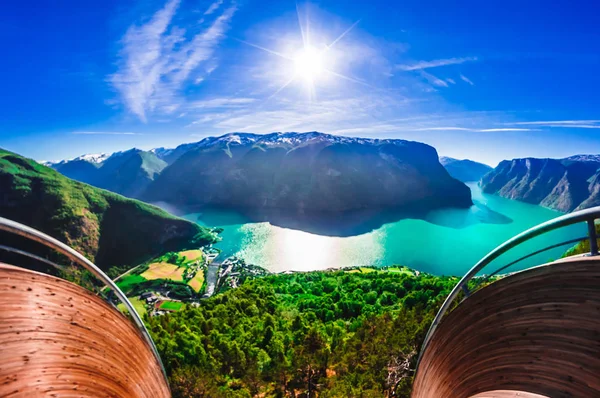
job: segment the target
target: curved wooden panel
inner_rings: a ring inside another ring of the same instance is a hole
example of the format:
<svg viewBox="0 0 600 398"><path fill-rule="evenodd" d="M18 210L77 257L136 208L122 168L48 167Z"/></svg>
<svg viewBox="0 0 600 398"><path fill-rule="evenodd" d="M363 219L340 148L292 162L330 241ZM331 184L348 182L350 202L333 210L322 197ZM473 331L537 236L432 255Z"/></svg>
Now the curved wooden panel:
<svg viewBox="0 0 600 398"><path fill-rule="evenodd" d="M541 395L523 392L518 391L500 390L495 390L497 391L493 391L477 394L469 398L548 398Z"/></svg>
<svg viewBox="0 0 600 398"><path fill-rule="evenodd" d="M433 337L427 350L424 354L414 384L412 398L470 397L476 394L497 390L509 390L533 393L551 397L600 397L600 260L597 256L557 262L506 277L475 293L444 318Z"/></svg>
<svg viewBox="0 0 600 398"><path fill-rule="evenodd" d="M168 397L170 394L159 365L140 333L130 321L100 298L77 285L51 276L11 266L0 264L0 396L21 397L51 396L64 397Z"/></svg>

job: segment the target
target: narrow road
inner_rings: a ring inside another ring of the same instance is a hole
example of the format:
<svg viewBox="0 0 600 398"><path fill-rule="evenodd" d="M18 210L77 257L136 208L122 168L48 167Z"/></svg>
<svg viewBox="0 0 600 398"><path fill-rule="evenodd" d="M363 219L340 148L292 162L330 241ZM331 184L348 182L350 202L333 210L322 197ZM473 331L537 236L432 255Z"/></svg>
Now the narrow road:
<svg viewBox="0 0 600 398"><path fill-rule="evenodd" d="M221 266L221 262L216 262L212 261L207 267L206 279L207 285L207 289L204 297L209 297L213 295L215 290L216 285L218 276L218 272Z"/></svg>
<svg viewBox="0 0 600 398"><path fill-rule="evenodd" d="M122 278L123 277L129 274L144 264L140 264L134 267L122 274L113 279L113 282L115 282Z"/></svg>

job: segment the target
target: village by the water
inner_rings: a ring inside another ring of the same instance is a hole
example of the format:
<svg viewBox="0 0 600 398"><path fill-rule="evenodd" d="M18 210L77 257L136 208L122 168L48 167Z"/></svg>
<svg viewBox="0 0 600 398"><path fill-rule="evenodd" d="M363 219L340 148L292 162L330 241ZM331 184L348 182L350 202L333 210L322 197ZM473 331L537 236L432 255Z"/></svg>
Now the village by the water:
<svg viewBox="0 0 600 398"><path fill-rule="evenodd" d="M198 306L201 300L220 292L237 287L247 279L263 276L270 273L266 270L258 266L247 264L243 259L233 256L220 260L220 250L210 245L199 249L168 253L149 262L141 264L114 279L117 285L129 299L140 316L158 316L166 313L179 311L188 306ZM117 304L122 311L126 310L123 304Z"/></svg>

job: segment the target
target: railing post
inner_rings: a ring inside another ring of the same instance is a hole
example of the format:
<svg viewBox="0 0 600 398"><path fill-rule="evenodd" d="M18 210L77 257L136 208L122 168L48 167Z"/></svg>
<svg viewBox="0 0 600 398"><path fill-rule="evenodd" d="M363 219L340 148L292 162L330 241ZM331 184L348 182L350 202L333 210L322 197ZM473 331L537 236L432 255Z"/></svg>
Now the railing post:
<svg viewBox="0 0 600 398"><path fill-rule="evenodd" d="M597 233L596 231L595 220L592 219L587 221L588 227L588 232L590 243L590 255L592 256L596 256L599 254L598 251Z"/></svg>
<svg viewBox="0 0 600 398"><path fill-rule="evenodd" d="M462 286L462 289L465 295L465 297L469 297L470 296L470 292L466 284Z"/></svg>

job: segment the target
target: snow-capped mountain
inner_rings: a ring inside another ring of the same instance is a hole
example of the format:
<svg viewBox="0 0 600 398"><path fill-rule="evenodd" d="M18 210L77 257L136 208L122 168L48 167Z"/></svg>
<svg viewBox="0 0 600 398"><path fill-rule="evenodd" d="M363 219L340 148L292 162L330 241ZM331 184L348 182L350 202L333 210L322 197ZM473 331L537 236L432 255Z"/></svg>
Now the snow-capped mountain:
<svg viewBox="0 0 600 398"><path fill-rule="evenodd" d="M169 148L161 147L150 150L153 153L170 164L188 151L199 148L206 148L213 145L224 144L242 145L257 144L271 147L279 145L284 146L294 146L309 142L313 142L318 141L330 143L354 143L366 145L378 145L384 143L400 144L407 141L396 139L373 139L353 137L347 137L316 132L308 132L304 133L292 132L277 132L266 134L242 133L235 132L219 136L213 136L207 137L197 142L191 143L183 144L175 148Z"/></svg>
<svg viewBox="0 0 600 398"><path fill-rule="evenodd" d="M112 155L110 154L102 153L100 154L86 154L78 157L72 160L78 161L76 160L82 160L98 164L101 163L107 159Z"/></svg>
<svg viewBox="0 0 600 398"><path fill-rule="evenodd" d="M131 197L137 197L154 178L167 166L166 162L160 159L153 153L134 148L126 151L116 152L112 154L84 155L68 161L64 161L48 165L67 177Z"/></svg>
<svg viewBox="0 0 600 398"><path fill-rule="evenodd" d="M180 145L175 148L168 148L162 147L151 149L149 152L153 153L160 159L170 164L177 160L181 156L187 152L195 148L200 142L196 142L194 143L188 143Z"/></svg>
<svg viewBox="0 0 600 398"><path fill-rule="evenodd" d="M289 132L265 134L232 133L217 137L208 137L187 147L188 151L162 171L140 198L149 202L164 202L178 207L191 209L212 206L309 214L322 212L333 213L372 208L408 209L413 207L434 208L446 206L468 207L471 203L469 188L449 176L438 161L438 154L432 146L403 140L353 138L314 132L302 133Z"/></svg>
<svg viewBox="0 0 600 398"><path fill-rule="evenodd" d="M67 159L59 161L48 161L40 162L46 166L51 167L56 165L60 165L65 164L69 162L78 162L82 161L96 164L100 164L110 157L112 154L101 153L99 154L85 154L71 159Z"/></svg>
<svg viewBox="0 0 600 398"><path fill-rule="evenodd" d="M581 155L576 155L563 159L566 160L581 162L593 162L600 163L600 155L586 154L579 154Z"/></svg>

